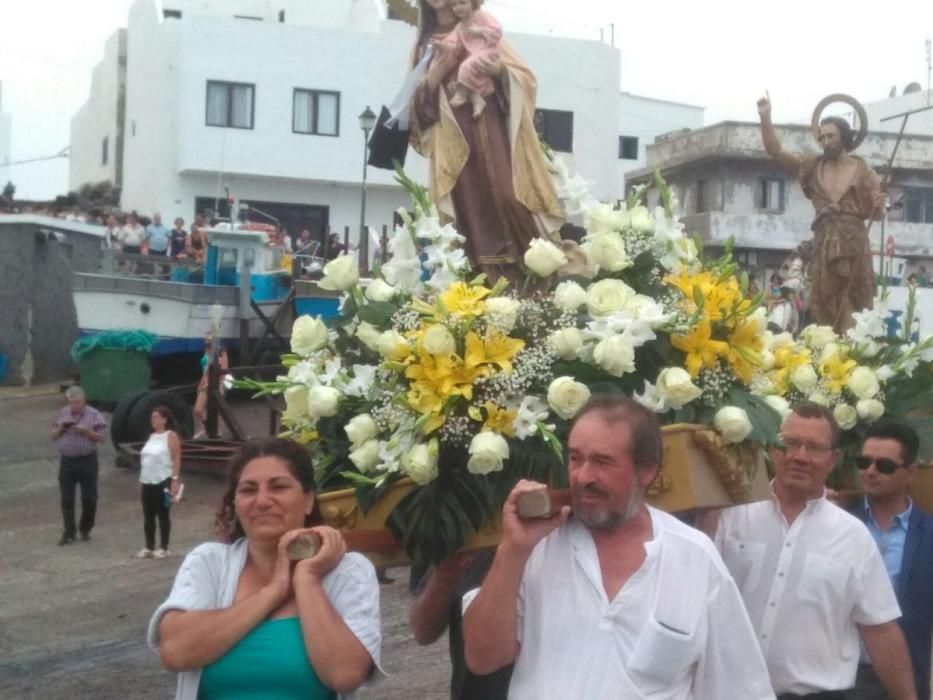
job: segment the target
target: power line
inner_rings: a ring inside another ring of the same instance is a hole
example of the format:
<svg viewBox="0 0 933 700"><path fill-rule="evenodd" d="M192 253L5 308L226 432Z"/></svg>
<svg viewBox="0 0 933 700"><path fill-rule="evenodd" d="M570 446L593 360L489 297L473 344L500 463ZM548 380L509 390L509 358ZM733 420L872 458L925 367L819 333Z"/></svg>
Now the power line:
<svg viewBox="0 0 933 700"><path fill-rule="evenodd" d="M5 167L32 163L42 161L52 160L60 158L69 158L69 154L67 152L70 148L68 145L56 154L49 156L38 157L4 163L0 163L0 167Z"/></svg>

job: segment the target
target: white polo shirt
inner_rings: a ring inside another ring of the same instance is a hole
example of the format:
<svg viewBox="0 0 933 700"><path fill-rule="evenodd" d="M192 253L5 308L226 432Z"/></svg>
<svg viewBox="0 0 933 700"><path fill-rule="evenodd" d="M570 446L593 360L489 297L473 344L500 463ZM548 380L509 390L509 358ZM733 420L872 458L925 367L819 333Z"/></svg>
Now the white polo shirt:
<svg viewBox="0 0 933 700"><path fill-rule="evenodd" d="M878 625L898 618L901 613L879 550L864 524L823 497L810 501L790 527L780 510L778 499L773 494L770 500L727 509L721 515L715 542L740 590L760 644L775 692L801 694L854 687L860 651L858 625Z"/></svg>
<svg viewBox="0 0 933 700"><path fill-rule="evenodd" d="M708 537L665 513L649 508L654 536L645 546L646 560L610 602L603 586L596 546L587 528L574 519L537 545L526 566L518 601L518 635L521 646L510 683L509 698L516 700L554 698L597 700L604 698L650 698L654 700L773 699L765 666L737 589Z"/></svg>

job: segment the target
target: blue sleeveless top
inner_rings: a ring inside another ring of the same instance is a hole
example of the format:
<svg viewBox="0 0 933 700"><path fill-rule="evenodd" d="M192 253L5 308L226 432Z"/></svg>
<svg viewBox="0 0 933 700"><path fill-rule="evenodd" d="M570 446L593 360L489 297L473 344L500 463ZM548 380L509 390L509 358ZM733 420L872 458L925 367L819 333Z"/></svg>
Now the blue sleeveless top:
<svg viewBox="0 0 933 700"><path fill-rule="evenodd" d="M198 695L199 700L253 700L258 697L267 700L336 700L337 694L322 683L311 666L306 651L299 622L297 616L264 621L253 629L225 654L202 670Z"/></svg>

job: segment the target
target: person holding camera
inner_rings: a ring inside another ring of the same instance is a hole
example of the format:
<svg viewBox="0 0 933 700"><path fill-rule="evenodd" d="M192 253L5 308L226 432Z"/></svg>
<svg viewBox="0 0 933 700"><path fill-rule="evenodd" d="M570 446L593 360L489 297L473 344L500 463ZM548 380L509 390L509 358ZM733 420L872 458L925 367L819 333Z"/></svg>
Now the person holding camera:
<svg viewBox="0 0 933 700"><path fill-rule="evenodd" d="M79 531L82 542L88 540L95 521L97 497L98 464L97 445L104 440L107 422L99 412L85 403L85 394L81 386L73 385L64 393L69 404L61 409L53 425L52 440L58 442L60 457L59 480L64 527L58 546L64 546L74 542ZM80 522L76 528L75 519L75 498L77 486L80 486L82 507Z"/></svg>

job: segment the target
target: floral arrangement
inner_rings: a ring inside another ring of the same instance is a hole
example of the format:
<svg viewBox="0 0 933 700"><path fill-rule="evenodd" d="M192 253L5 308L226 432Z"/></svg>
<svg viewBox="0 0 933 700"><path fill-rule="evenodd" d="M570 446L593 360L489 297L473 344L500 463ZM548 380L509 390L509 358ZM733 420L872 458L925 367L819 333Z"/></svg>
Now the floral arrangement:
<svg viewBox="0 0 933 700"><path fill-rule="evenodd" d="M729 246L720 259L705 261L700 240L685 236L677 215L677 203L659 177L655 180L662 204L650 212L639 190L619 209L592 199L580 177L569 175L559 160L549 155L555 181L569 213L583 216L583 261L568 259L568 249L539 238L525 252L526 279L489 284L483 275L474 275L455 227L442 223L423 189L400 172L397 177L414 199L414 215L400 211L403 221L388 240L391 257L363 286L354 258L343 256L326 264L320 287L343 292L339 318L329 322L301 316L292 327L291 352L282 359L289 372L274 382L242 381L241 386L284 396L283 428L286 435L307 445L314 458L319 489L354 487L363 509L404 476L416 483L385 523L414 559L438 562L462 546L468 533L491 519L517 478L532 478L560 485L566 482L562 445L572 418L594 392L622 392L654 410L665 423L688 422L714 425L724 443L775 443L782 415L793 401L804 397L831 405L842 426L850 429L890 412L892 396L911 384L910 373L930 375L933 341L894 347L881 340L883 308L860 315L856 329L844 340L822 326L805 329L799 340L767 332L761 294L749 298L747 274L739 274Z"/></svg>

